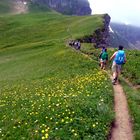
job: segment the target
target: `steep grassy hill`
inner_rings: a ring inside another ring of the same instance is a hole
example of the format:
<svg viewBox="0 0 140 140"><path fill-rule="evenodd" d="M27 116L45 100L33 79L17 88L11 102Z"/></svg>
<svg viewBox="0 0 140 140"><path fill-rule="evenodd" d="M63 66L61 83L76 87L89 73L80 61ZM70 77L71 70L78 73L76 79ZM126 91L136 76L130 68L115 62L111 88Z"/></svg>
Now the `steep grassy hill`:
<svg viewBox="0 0 140 140"><path fill-rule="evenodd" d="M40 5L36 3L30 2L32 1L27 1L27 5L25 5L23 0L0 0L0 15L11 14L16 14L27 13L23 11L27 9L27 12L41 12L45 11L43 12L50 11L54 11L51 9L46 5Z"/></svg>
<svg viewBox="0 0 140 140"><path fill-rule="evenodd" d="M91 34L95 30L103 26L103 15L76 17L61 16L57 14L50 12L46 13L32 14L0 17L0 89L1 93L0 100L0 133L1 139L51 139L55 140L62 139L70 139L74 140L79 139L98 139L103 140L107 139L113 117L113 98L111 86L106 74L97 69L97 62L92 61L80 53L75 51L66 45L68 39L80 37Z"/></svg>
<svg viewBox="0 0 140 140"><path fill-rule="evenodd" d="M54 10L48 7L46 4L44 6L43 4L41 5L37 3L30 2L29 4L28 2L28 9L30 13L34 12L32 13L39 12L52 12L50 11L54 12Z"/></svg>
<svg viewBox="0 0 140 140"><path fill-rule="evenodd" d="M12 1L10 0L0 0L0 14L9 13L11 11Z"/></svg>

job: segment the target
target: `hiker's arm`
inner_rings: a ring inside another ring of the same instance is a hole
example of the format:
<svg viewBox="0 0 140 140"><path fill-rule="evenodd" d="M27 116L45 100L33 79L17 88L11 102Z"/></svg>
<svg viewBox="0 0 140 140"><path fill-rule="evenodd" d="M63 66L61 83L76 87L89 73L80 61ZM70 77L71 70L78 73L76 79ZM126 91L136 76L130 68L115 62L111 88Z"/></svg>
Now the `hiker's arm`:
<svg viewBox="0 0 140 140"><path fill-rule="evenodd" d="M110 58L110 60L114 59L114 58L116 54L116 51Z"/></svg>

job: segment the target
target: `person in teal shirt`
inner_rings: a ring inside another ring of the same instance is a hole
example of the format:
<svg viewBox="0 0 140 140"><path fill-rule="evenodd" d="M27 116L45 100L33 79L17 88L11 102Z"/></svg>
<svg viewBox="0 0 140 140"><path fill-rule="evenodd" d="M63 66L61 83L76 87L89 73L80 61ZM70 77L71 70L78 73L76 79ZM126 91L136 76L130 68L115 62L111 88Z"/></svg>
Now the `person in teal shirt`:
<svg viewBox="0 0 140 140"><path fill-rule="evenodd" d="M106 67L107 62L108 60L108 56L107 49L105 48L101 55L100 61L100 65L101 69L105 69Z"/></svg>

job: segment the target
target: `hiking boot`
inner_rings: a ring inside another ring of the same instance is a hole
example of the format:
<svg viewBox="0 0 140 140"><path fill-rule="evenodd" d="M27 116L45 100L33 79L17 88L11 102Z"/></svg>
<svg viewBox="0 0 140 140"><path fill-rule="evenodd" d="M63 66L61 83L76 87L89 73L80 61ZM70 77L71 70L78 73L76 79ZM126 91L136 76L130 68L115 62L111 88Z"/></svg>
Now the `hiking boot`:
<svg viewBox="0 0 140 140"><path fill-rule="evenodd" d="M114 85L115 85L116 82L114 78L112 81L113 86Z"/></svg>
<svg viewBox="0 0 140 140"><path fill-rule="evenodd" d="M112 80L112 84L115 85L117 81L117 77L116 77Z"/></svg>

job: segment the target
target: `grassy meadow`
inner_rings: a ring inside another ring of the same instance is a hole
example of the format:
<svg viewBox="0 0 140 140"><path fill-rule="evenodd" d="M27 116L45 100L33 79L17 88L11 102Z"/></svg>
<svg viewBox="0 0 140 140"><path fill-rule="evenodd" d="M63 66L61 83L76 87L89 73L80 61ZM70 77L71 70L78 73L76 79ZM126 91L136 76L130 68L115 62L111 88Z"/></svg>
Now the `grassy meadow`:
<svg viewBox="0 0 140 140"><path fill-rule="evenodd" d="M12 1L10 0L1 0L0 3L0 15L9 13L11 11L11 7Z"/></svg>
<svg viewBox="0 0 140 140"><path fill-rule="evenodd" d="M127 51L127 60L128 64L127 62L125 66L124 64L124 69L123 76L128 79L132 84L133 82L133 85L140 85L140 51L136 50L130 51L131 50Z"/></svg>
<svg viewBox="0 0 140 140"><path fill-rule="evenodd" d="M79 139L88 140L106 140L110 130L110 125L114 117L113 108L113 94L112 87L107 75L103 72L98 70L98 63L87 58L79 52L72 49L66 45L69 38L78 38L92 33L92 32L103 25L103 15L87 16L80 17L72 16L73 17L64 16L50 12L46 13L41 13L20 15L0 17L0 95L1 93L0 100L0 139L5 140L25 140L30 139L38 140L42 139L57 140L81 140Z"/></svg>

